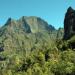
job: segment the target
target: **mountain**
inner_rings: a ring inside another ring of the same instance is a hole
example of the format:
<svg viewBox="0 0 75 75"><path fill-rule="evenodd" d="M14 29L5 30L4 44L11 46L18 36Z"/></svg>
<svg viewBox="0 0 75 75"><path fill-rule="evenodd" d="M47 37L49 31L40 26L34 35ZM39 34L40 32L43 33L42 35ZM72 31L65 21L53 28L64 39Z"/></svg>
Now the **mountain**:
<svg viewBox="0 0 75 75"><path fill-rule="evenodd" d="M42 19L41 18L32 16L30 17L29 17L24 16L19 19L20 20L15 20L11 18L8 19L4 26L0 28L0 51L9 51L9 52L14 50L14 51L18 50L16 51L21 50L27 50L25 51L29 52L35 48L42 49L43 45L44 47L46 46L50 47L53 43L54 44L55 41L52 41L56 39L56 37L54 37L57 33L56 34L56 30L53 26L49 25L48 24L47 22ZM54 33L55 31L55 35Z"/></svg>
<svg viewBox="0 0 75 75"><path fill-rule="evenodd" d="M11 18L9 18L5 24L5 25L0 28L0 75L75 75L75 27L75 10L70 7L69 7L65 16L64 23L64 28L55 29L52 25L50 25L45 21L42 19L38 17L33 16L29 17L24 16L17 20L15 20Z"/></svg>
<svg viewBox="0 0 75 75"><path fill-rule="evenodd" d="M74 34L75 36L75 10L71 7L70 6L67 10L67 11L65 15L64 24L64 39L70 39L70 36L71 38Z"/></svg>
<svg viewBox="0 0 75 75"><path fill-rule="evenodd" d="M63 41L62 46L63 44L62 49L65 50L68 48L74 50L75 48L75 10L71 7L70 6L67 10L66 15L65 13L64 24L64 33L62 43Z"/></svg>

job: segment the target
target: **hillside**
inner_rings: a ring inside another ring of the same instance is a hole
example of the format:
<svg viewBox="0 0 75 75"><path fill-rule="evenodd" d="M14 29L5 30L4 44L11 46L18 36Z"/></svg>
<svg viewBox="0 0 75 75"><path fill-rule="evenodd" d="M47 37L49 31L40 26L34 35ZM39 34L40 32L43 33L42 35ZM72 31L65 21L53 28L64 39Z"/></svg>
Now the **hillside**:
<svg viewBox="0 0 75 75"><path fill-rule="evenodd" d="M75 75L75 41L75 32L74 28L75 22L75 10L70 7L69 7L65 15L64 24L64 28L60 28L57 30L51 25L49 24L45 21L39 17L31 16L30 17L24 16L17 20L15 20L11 18L9 18L5 24L0 28L0 75Z"/></svg>
<svg viewBox="0 0 75 75"><path fill-rule="evenodd" d="M0 43L2 46L0 47L1 51L3 48L3 51L8 51L6 50L10 51L17 50L22 50L22 48L26 50L30 50L36 46L36 48L39 47L41 49L42 46L44 46L44 44L50 45L54 42L51 40L55 40L57 38L53 37L57 34L52 33L56 31L55 28L51 27L53 26L47 25L49 24L40 18L38 17L24 17L24 16L18 20L14 20L10 18L9 18L5 24L0 30Z"/></svg>

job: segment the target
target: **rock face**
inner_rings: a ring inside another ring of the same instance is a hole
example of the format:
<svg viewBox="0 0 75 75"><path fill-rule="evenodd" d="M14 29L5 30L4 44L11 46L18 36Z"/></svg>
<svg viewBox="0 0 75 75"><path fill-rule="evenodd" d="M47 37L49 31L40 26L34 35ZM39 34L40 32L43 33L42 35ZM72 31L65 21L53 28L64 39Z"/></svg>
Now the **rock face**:
<svg viewBox="0 0 75 75"><path fill-rule="evenodd" d="M75 35L75 10L70 7L69 7L65 16L64 23L64 39L68 39L74 35Z"/></svg>
<svg viewBox="0 0 75 75"><path fill-rule="evenodd" d="M22 17L18 20L15 20L11 18L10 17L4 26L0 28L0 51L8 51L6 50L11 51L16 50L14 51L19 50L26 50L27 52L34 49L34 48L38 49L42 49L42 47L44 47L48 45L50 46L52 43L54 39L50 37L50 36L54 37L55 36L51 34L54 34L51 32L55 30L56 29L52 26L50 24L49 26L47 22L42 19L38 17L28 17L24 16Z"/></svg>
<svg viewBox="0 0 75 75"><path fill-rule="evenodd" d="M24 16L18 20L17 23L21 25L22 27L24 24L24 28L26 32L30 31L32 33L43 32L41 31L47 30L47 31L52 28L49 28L48 23L42 19L38 17L32 16L28 17Z"/></svg>
<svg viewBox="0 0 75 75"><path fill-rule="evenodd" d="M18 20L17 21L10 18L8 20L6 24L4 25L11 27L12 29L17 28L22 29L26 32L31 33L35 33L39 32L48 31L53 29L51 25L50 27L47 22L42 19L38 17L33 16L29 17L24 16L22 17Z"/></svg>

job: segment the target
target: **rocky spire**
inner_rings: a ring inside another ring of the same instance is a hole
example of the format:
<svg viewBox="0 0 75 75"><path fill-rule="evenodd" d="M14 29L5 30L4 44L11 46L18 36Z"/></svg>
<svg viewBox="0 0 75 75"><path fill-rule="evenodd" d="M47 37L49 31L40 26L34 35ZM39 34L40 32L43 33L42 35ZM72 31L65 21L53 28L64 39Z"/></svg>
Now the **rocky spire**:
<svg viewBox="0 0 75 75"><path fill-rule="evenodd" d="M65 15L64 24L64 39L68 39L72 36L75 35L75 10L73 9L71 8L73 7L69 7Z"/></svg>
<svg viewBox="0 0 75 75"><path fill-rule="evenodd" d="M5 25L12 24L10 23L15 23L17 21L15 20L10 17L10 19L9 17Z"/></svg>

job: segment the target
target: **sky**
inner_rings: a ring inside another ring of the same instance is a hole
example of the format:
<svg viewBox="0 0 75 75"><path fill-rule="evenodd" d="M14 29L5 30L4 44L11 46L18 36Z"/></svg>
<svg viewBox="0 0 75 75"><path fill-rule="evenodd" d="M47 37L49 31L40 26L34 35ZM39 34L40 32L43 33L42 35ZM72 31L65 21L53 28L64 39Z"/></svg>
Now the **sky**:
<svg viewBox="0 0 75 75"><path fill-rule="evenodd" d="M70 8L70 6L75 9L75 0L0 0L0 26L4 25L9 17L13 18L14 19L18 19L23 16L35 16L40 17L46 21L49 23L47 24L50 24L54 26L54 27L58 29L59 27L63 27L64 23L63 25L64 19L64 17L66 12L69 6Z"/></svg>

